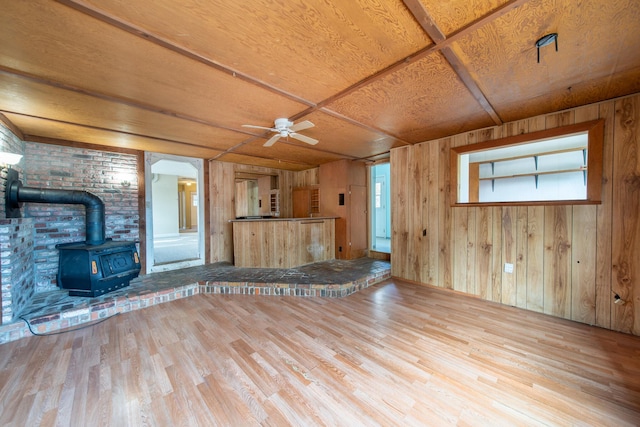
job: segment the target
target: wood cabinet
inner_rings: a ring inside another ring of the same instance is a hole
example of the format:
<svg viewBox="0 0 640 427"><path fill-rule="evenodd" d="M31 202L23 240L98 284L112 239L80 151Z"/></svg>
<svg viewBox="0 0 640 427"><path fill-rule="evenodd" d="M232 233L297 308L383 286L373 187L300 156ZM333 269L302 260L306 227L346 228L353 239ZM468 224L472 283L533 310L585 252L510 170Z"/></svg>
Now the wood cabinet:
<svg viewBox="0 0 640 427"><path fill-rule="evenodd" d="M319 208L323 215L335 216L340 217L336 220L335 243L335 253L337 259L355 259L366 255L367 249L367 202L366 167L364 163L345 160L338 161L321 165L319 169Z"/></svg>
<svg viewBox="0 0 640 427"><path fill-rule="evenodd" d="M318 186L310 186L308 187L302 187L294 188L292 192L293 202L293 218L303 218L317 216L320 214L319 199L319 190Z"/></svg>

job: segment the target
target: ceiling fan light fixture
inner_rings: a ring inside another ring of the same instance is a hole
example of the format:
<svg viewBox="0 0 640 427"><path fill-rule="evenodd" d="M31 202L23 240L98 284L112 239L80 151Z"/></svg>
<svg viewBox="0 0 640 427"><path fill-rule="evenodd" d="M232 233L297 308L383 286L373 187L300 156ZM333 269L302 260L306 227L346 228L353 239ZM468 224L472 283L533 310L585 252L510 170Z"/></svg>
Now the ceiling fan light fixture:
<svg viewBox="0 0 640 427"><path fill-rule="evenodd" d="M241 125L244 127L254 128L267 130L276 133L272 137L268 139L264 146L269 147L273 145L279 138L286 137L291 137L311 145L316 145L319 141L316 139L297 133L298 131L310 128L315 126L313 123L307 120L297 123L295 123L287 118L277 118L274 122L275 127L271 128L253 125Z"/></svg>
<svg viewBox="0 0 640 427"><path fill-rule="evenodd" d="M537 49L537 62L540 63L540 48L548 45L555 42L555 47L556 53L558 50L558 33L551 33L543 36L536 41L535 45Z"/></svg>

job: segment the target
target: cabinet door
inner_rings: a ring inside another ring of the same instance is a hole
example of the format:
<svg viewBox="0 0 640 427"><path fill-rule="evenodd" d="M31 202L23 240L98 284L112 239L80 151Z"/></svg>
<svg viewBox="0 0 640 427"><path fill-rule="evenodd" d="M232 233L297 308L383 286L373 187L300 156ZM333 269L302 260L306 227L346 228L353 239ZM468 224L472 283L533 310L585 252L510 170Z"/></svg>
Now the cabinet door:
<svg viewBox="0 0 640 427"><path fill-rule="evenodd" d="M310 189L293 189L292 193L293 201L293 218L304 218L309 217L310 209Z"/></svg>
<svg viewBox="0 0 640 427"><path fill-rule="evenodd" d="M271 194L271 176L265 176L258 179L258 187L259 209L259 215L267 215L271 213L270 192Z"/></svg>

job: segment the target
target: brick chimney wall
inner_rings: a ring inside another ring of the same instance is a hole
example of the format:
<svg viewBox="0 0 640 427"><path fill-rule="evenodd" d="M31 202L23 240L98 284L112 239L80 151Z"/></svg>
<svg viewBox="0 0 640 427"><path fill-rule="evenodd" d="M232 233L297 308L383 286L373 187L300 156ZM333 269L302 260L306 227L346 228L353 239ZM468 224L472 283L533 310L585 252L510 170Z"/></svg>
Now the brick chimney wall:
<svg viewBox="0 0 640 427"><path fill-rule="evenodd" d="M139 239L139 229L137 167L137 156L130 154L118 153L30 142L25 142L24 173L20 176L24 185L31 187L88 191L100 197L105 204L106 228L106 237L118 241L125 240L130 241ZM57 288L56 277L58 265L58 251L55 246L61 243L85 241L85 207L80 205L41 204L29 203L23 206L22 216L33 218L35 232L34 245L35 282L36 293Z"/></svg>
<svg viewBox="0 0 640 427"><path fill-rule="evenodd" d="M6 166L1 168L0 175L0 280L0 324L9 323L13 318L28 302L35 292L33 268L33 225L31 219L6 219L6 212L4 198L7 170ZM24 154L24 142L0 122L0 151L9 152L19 154ZM21 173L23 173L24 157L20 163L11 167Z"/></svg>

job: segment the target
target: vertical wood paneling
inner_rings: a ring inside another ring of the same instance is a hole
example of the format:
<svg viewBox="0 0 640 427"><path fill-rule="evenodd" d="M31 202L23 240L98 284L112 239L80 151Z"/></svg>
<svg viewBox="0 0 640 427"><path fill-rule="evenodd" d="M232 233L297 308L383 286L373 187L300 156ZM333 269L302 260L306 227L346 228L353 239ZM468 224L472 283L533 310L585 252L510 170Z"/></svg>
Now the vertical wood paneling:
<svg viewBox="0 0 640 427"><path fill-rule="evenodd" d="M467 264L465 270L466 270L467 292L473 295L478 295L478 292L476 276L476 264L477 242L476 221L477 209L476 207L468 209L468 222L467 226L468 228L467 239L468 237L467 246Z"/></svg>
<svg viewBox="0 0 640 427"><path fill-rule="evenodd" d="M604 328L611 328L611 313L613 301L612 294L612 242L613 188L613 165L615 105L612 101L599 105L599 118L605 119L603 154L602 203L597 206L596 277L596 315L595 324Z"/></svg>
<svg viewBox="0 0 640 427"><path fill-rule="evenodd" d="M440 205L439 194L439 175L438 171L439 151L439 144L435 143L425 144L425 150L424 150L426 169L425 173L428 177L427 184L424 188L426 192L425 197L428 208L426 217L423 218L423 225L427 231L427 235L423 240L424 248L426 245L427 252L422 252L427 261L427 266L428 272L426 276L426 283L433 284L438 283L439 271L439 246L440 242L439 231L439 211L447 207Z"/></svg>
<svg viewBox="0 0 640 427"><path fill-rule="evenodd" d="M455 261L452 266L452 284L454 290L462 292L468 292L467 273L467 262L468 222L468 209L464 208L452 208L452 218L453 228L451 233L452 245L453 250L452 255ZM451 143L451 148L466 145L467 139L465 133L452 138ZM456 197L456 194L451 194L452 199Z"/></svg>
<svg viewBox="0 0 640 427"><path fill-rule="evenodd" d="M597 206L574 206L573 211L572 265L572 301L571 316L572 320L590 324L596 324L596 298L597 286L596 279L598 242L597 223ZM574 109L575 123L599 119L599 105L590 105Z"/></svg>
<svg viewBox="0 0 640 427"><path fill-rule="evenodd" d="M477 266L476 281L477 295L484 299L491 300L492 296L492 285L491 274L493 254L493 249L491 240L493 233L493 221L492 217L493 209L489 207L479 207L477 210L476 240L477 244L476 258Z"/></svg>
<svg viewBox="0 0 640 427"><path fill-rule="evenodd" d="M227 220L235 218L235 185L233 164L213 161L210 164L210 171L211 235L211 262L233 261L233 242L232 225Z"/></svg>
<svg viewBox="0 0 640 427"><path fill-rule="evenodd" d="M544 313L556 316L570 318L571 314L571 248L572 206L545 206L544 255Z"/></svg>
<svg viewBox="0 0 640 427"><path fill-rule="evenodd" d="M410 225L408 231L408 261L412 279L410 280L417 281L422 280L421 275L421 260L422 256L420 251L421 247L422 233L422 206L423 208L421 191L422 185L422 176L421 171L422 165L420 152L423 148L416 146L411 146L409 151L408 166L409 181L406 183L408 187L406 205L408 209L408 221Z"/></svg>
<svg viewBox="0 0 640 427"><path fill-rule="evenodd" d="M527 308L527 287L528 269L527 271L528 248L527 244L528 240L528 209L524 206L520 206L516 208L516 258L514 267L515 271L516 291L516 306L522 308Z"/></svg>
<svg viewBox="0 0 640 427"><path fill-rule="evenodd" d="M544 312L544 232L545 226L544 207L540 206L532 206L527 208L528 212L527 219L527 275L526 308L533 311L540 312Z"/></svg>
<svg viewBox="0 0 640 427"><path fill-rule="evenodd" d="M614 175L612 238L612 290L620 296L627 303L614 305L612 315L612 329L624 332L640 333L640 293L638 289L640 278L640 227L639 215L640 205L640 155L638 151L640 124L640 103L637 97L618 100L615 106L614 135L615 139L614 154Z"/></svg>
<svg viewBox="0 0 640 427"><path fill-rule="evenodd" d="M503 269L502 260L502 235L504 230L502 228L502 212L503 208L497 207L493 207L492 219L493 221L491 242L492 240L492 256L491 279L491 301L497 302L501 302L502 296L502 273Z"/></svg>
<svg viewBox="0 0 640 427"><path fill-rule="evenodd" d="M390 160L391 166L390 176L391 182L391 195L392 199L391 208L392 247L391 258L391 269L393 275L406 278L411 280L408 275L409 271L407 264L407 240L409 224L407 224L406 199L406 185L408 178L407 172L409 147L403 147L391 152Z"/></svg>
<svg viewBox="0 0 640 427"><path fill-rule="evenodd" d="M513 273L505 272L504 267L500 271L502 272L501 287L501 302L504 304L515 306L516 302L517 293L515 276L516 252L517 217L515 219L516 207L502 207L502 253L501 264L510 263L515 267Z"/></svg>
<svg viewBox="0 0 640 427"><path fill-rule="evenodd" d="M581 322L591 324L595 324L595 279L596 243L596 206L573 206L573 223L571 275L571 319Z"/></svg>
<svg viewBox="0 0 640 427"><path fill-rule="evenodd" d="M446 138L439 141L439 153L438 157L439 171L439 206L440 206L438 218L439 256L438 261L438 286L449 289L453 289L452 280L452 264L451 231L451 209L450 178L450 170L448 166L450 163L450 154L451 142L450 138Z"/></svg>
<svg viewBox="0 0 640 427"><path fill-rule="evenodd" d="M425 144L414 146L417 150L415 154L416 155L420 176L418 184L419 189L420 205L420 216L415 218L417 222L417 232L419 237L417 250L419 254L417 258L419 278L419 282L426 283L432 283L431 272L431 258L425 255L429 252L430 235L433 233L429 220L430 212L429 193L434 180L429 171L429 165L428 158L430 145Z"/></svg>
<svg viewBox="0 0 640 427"><path fill-rule="evenodd" d="M304 187L316 185L319 185L319 168L313 168L302 171L294 172L292 178L292 185L295 189L295 187Z"/></svg>
<svg viewBox="0 0 640 427"><path fill-rule="evenodd" d="M395 236L426 229L427 233L417 246L393 237L392 244L394 254L417 248L419 267L406 265L406 259L392 266L394 276L405 278L419 277L418 281L475 295L491 300L586 323L640 335L640 231L640 157L638 153L640 112L640 95L625 98L538 117L413 146L413 158L422 162L420 174L410 176L407 147L392 150L392 194L406 195L407 180L420 176L420 204L405 202L414 212L394 211L393 224L397 227ZM449 189L449 149L465 139L470 143L589 121L598 118L605 118L602 201L599 205L565 205L498 207L451 207ZM504 262L514 263L514 275L502 272ZM613 304L614 292L620 294L627 304ZM394 157L402 151L405 160L395 164ZM418 194L414 186L411 194Z"/></svg>

